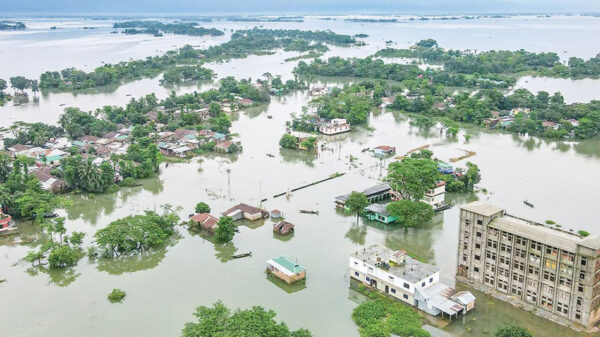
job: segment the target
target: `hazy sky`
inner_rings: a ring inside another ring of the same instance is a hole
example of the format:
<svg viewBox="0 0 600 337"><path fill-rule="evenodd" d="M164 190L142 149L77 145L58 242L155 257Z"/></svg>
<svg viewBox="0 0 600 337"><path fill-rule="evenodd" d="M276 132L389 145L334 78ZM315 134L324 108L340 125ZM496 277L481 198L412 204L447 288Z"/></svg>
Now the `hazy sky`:
<svg viewBox="0 0 600 337"><path fill-rule="evenodd" d="M441 14L445 13L522 12L583 12L600 11L600 0L292 0L169 0L0 0L0 17L4 14L27 13L64 14L164 14L184 13L191 15L216 14L286 13L300 13L313 14L320 13L333 14L356 13L428 13Z"/></svg>

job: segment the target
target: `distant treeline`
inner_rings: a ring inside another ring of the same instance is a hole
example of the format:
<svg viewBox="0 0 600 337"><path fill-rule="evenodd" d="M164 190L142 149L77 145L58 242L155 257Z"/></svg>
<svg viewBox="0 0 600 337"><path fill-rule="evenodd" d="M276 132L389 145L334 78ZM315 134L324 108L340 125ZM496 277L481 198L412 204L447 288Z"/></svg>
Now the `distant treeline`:
<svg viewBox="0 0 600 337"><path fill-rule="evenodd" d="M0 30L22 30L26 29L26 25L22 22L10 21L0 21Z"/></svg>
<svg viewBox="0 0 600 337"><path fill-rule="evenodd" d="M209 35L212 36L221 36L225 34L221 31L214 28L209 28L199 27L197 22L175 23L167 23L167 24L157 21L125 21L123 22L115 23L112 28L125 28L124 33L129 34L152 34L156 36L162 33L168 33L180 35L201 36Z"/></svg>

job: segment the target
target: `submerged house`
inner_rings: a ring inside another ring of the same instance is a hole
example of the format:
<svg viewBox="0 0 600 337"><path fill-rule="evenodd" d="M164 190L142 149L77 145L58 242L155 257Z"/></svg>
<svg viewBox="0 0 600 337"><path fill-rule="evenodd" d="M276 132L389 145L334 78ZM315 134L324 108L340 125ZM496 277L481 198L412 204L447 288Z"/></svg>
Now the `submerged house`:
<svg viewBox="0 0 600 337"><path fill-rule="evenodd" d="M331 121L323 124L319 127L319 132L328 135L332 135L347 132L351 130L351 126L350 125L347 121L346 119L332 119Z"/></svg>
<svg viewBox="0 0 600 337"><path fill-rule="evenodd" d="M366 195L370 204L373 203L390 198L391 198L392 194L392 190L389 183L385 183L373 186L362 191L362 193ZM336 207L346 209L345 203L349 196L349 194L345 194L347 195L342 195L335 198Z"/></svg>
<svg viewBox="0 0 600 337"><path fill-rule="evenodd" d="M408 256L404 250L395 251L379 245L374 245L356 252L349 257L349 269L351 278L393 298L406 303L434 316L442 315L444 317L454 318L461 314L465 314L474 307L475 297L468 291L459 292L439 281L439 268L433 265L423 263Z"/></svg>
<svg viewBox="0 0 600 337"><path fill-rule="evenodd" d="M223 215L230 217L234 220L245 219L253 221L269 217L269 213L265 210L242 203L241 203L223 212Z"/></svg>
<svg viewBox="0 0 600 337"><path fill-rule="evenodd" d="M438 207L443 205L445 200L446 186L445 181L438 181L434 187L427 190L423 197L420 201L424 202L434 207Z"/></svg>
<svg viewBox="0 0 600 337"><path fill-rule="evenodd" d="M440 161L438 161L438 171L444 174L450 174L454 173L454 169L453 166L447 163Z"/></svg>
<svg viewBox="0 0 600 337"><path fill-rule="evenodd" d="M201 213L193 215L190 219L190 221L198 225L203 229L209 231L213 233L218 227L218 223L219 219L215 217L208 213Z"/></svg>
<svg viewBox="0 0 600 337"><path fill-rule="evenodd" d="M281 256L276 258L268 260L267 263L267 271L277 277L289 284L302 280L306 278L306 271L305 267L294 262L289 258L285 256Z"/></svg>
<svg viewBox="0 0 600 337"><path fill-rule="evenodd" d="M397 219L389 214L386 209L386 205L382 204L375 203L368 206L364 209L365 215L369 220L373 220L381 222L385 224L388 224L396 221Z"/></svg>
<svg viewBox="0 0 600 337"><path fill-rule="evenodd" d="M281 221L279 222L273 226L273 231L276 233L284 235L293 233L295 225L289 222L285 221Z"/></svg>
<svg viewBox="0 0 600 337"><path fill-rule="evenodd" d="M275 209L276 210L272 210L270 214L271 218L276 219L281 218L283 217L283 213L279 210Z"/></svg>
<svg viewBox="0 0 600 337"><path fill-rule="evenodd" d="M396 153L396 148L391 146L384 145L380 145L382 146L375 147L373 151L374 155L379 156L387 156L392 155Z"/></svg>

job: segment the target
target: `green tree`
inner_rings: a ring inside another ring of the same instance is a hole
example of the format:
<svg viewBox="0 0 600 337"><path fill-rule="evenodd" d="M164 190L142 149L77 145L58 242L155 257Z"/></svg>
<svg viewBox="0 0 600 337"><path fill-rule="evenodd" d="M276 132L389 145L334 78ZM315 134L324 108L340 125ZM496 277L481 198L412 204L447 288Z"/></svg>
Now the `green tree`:
<svg viewBox="0 0 600 337"><path fill-rule="evenodd" d="M422 158L405 158L401 161L391 163L388 167L388 174L386 180L389 182L392 189L397 192L405 199L415 201L421 200L428 189L435 184L439 177L438 166L436 162L430 159Z"/></svg>
<svg viewBox="0 0 600 337"><path fill-rule="evenodd" d="M312 335L308 330L302 329L291 332L285 323L278 323L274 320L276 313L270 310L266 310L259 306L255 306L250 309L242 310L238 310L232 313L221 301L214 303L212 307L201 306L197 308L194 314L196 321L186 323L181 336L186 337L235 336L270 337L274 336L281 337L311 337Z"/></svg>
<svg viewBox="0 0 600 337"><path fill-rule="evenodd" d="M79 246L83 243L83 238L85 237L85 233L81 232L74 231L70 236L69 238L69 242L74 245Z"/></svg>
<svg viewBox="0 0 600 337"><path fill-rule="evenodd" d="M41 251L31 251L25 256L24 260L33 264L32 265L37 261L39 266L41 263L41 259L44 258L44 253Z"/></svg>
<svg viewBox="0 0 600 337"><path fill-rule="evenodd" d="M345 205L351 212L355 212L357 217L357 224L358 222L359 216L364 209L369 204L367 196L363 193L352 191L346 200Z"/></svg>
<svg viewBox="0 0 600 337"><path fill-rule="evenodd" d="M63 242L63 236L66 232L67 231L65 226L64 226L66 218L62 217L57 217L59 218L54 219L51 232L52 231L54 233L58 233L59 235L59 242Z"/></svg>
<svg viewBox="0 0 600 337"><path fill-rule="evenodd" d="M221 217L217 223L218 227L215 231L215 237L218 241L223 242L228 242L232 240L235 234L237 229L237 225L231 217Z"/></svg>
<svg viewBox="0 0 600 337"><path fill-rule="evenodd" d="M197 202L195 209L196 213L210 213L211 209L209 205L203 202L199 202L198 204Z"/></svg>
<svg viewBox="0 0 600 337"><path fill-rule="evenodd" d="M121 303L125 297L127 295L126 294L123 290L116 288L109 293L107 297L110 302L113 303Z"/></svg>
<svg viewBox="0 0 600 337"><path fill-rule="evenodd" d="M280 147L288 149L297 149L298 145L297 142L296 137L295 137L287 133L281 136L279 143Z"/></svg>
<svg viewBox="0 0 600 337"><path fill-rule="evenodd" d="M388 213L397 219L396 221L407 227L416 227L431 220L435 212L430 205L420 201L400 200L388 204L386 208Z"/></svg>
<svg viewBox="0 0 600 337"><path fill-rule="evenodd" d="M209 116L214 118L218 117L222 114L222 110L221 105L217 102L211 102L209 105Z"/></svg>
<svg viewBox="0 0 600 337"><path fill-rule="evenodd" d="M63 268L67 267L72 266L77 262L78 256L76 250L72 248L68 245L60 245L59 247L52 249L48 257L48 262L50 267L57 268Z"/></svg>
<svg viewBox="0 0 600 337"><path fill-rule="evenodd" d="M512 324L510 325L503 326L499 328L498 328L494 335L496 337L533 337L533 335L526 329L516 325Z"/></svg>
<svg viewBox="0 0 600 337"><path fill-rule="evenodd" d="M22 92L30 86L30 80L29 80L22 76L17 76L15 77L11 77L10 80L11 85L14 89L18 89Z"/></svg>

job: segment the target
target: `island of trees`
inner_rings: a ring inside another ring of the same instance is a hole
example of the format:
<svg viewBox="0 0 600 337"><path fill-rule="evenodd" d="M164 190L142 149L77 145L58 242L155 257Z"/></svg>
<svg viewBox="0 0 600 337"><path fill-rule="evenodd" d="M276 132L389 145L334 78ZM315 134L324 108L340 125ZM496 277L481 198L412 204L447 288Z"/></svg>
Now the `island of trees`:
<svg viewBox="0 0 600 337"><path fill-rule="evenodd" d="M201 36L220 36L224 35L223 31L213 28L209 28L199 27L197 22L188 22L166 23L158 21L125 21L121 22L118 22L113 25L114 29L122 28L124 34L150 34L156 36L163 36L163 33L180 35Z"/></svg>

